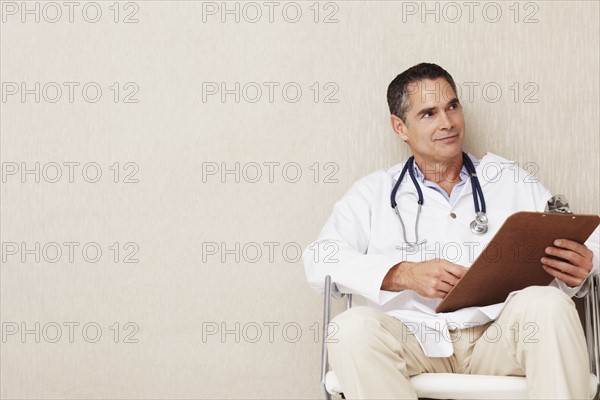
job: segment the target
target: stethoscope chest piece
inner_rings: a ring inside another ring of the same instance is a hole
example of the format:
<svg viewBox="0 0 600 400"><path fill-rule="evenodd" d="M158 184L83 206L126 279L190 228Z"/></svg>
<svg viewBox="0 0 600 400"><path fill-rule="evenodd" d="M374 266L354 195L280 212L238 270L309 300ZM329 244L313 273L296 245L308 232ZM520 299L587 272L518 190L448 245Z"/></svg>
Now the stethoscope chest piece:
<svg viewBox="0 0 600 400"><path fill-rule="evenodd" d="M487 232L488 228L488 219L485 213L481 212L477 212L476 215L475 219L471 222L470 226L471 230L474 234L481 235L485 234Z"/></svg>

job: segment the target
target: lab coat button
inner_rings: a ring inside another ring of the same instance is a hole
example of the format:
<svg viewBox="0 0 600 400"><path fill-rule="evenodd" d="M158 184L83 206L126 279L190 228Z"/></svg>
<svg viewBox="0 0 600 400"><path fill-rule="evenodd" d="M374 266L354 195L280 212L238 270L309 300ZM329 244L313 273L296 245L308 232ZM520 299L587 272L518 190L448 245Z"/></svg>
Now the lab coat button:
<svg viewBox="0 0 600 400"><path fill-rule="evenodd" d="M456 214L454 213L450 213L450 217L454 219L456 218Z"/></svg>

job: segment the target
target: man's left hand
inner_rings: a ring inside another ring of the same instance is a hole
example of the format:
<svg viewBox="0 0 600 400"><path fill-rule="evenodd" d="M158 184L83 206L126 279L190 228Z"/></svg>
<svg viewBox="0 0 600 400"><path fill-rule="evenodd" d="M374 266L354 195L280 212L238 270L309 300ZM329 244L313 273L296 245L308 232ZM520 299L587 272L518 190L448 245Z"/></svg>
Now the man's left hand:
<svg viewBox="0 0 600 400"><path fill-rule="evenodd" d="M546 254L562 259L561 260L545 257L541 257L542 266L546 272L565 283L569 286L574 287L581 285L588 276L592 268L593 252L583 245L573 241L565 239L559 239L554 241L554 247L547 247L545 250Z"/></svg>

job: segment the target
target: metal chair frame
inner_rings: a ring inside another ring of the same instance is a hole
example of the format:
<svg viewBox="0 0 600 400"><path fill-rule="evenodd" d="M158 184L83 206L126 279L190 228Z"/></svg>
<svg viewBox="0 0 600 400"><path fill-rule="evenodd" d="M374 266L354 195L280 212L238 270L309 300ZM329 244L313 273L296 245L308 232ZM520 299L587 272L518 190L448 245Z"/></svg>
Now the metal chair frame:
<svg viewBox="0 0 600 400"><path fill-rule="evenodd" d="M584 299L585 330L587 347L588 347L590 371L598 378L596 393L592 400L600 400L600 275L596 274L589 278L589 290ZM325 281L322 345L321 360L321 383L323 394L325 400L331 400L331 396L326 387L326 375L329 369L327 348L326 345L329 332L329 324L331 320L331 308L332 298L339 299L346 298L346 309L352 308L352 294L340 292L335 282L332 282L331 277L327 275Z"/></svg>

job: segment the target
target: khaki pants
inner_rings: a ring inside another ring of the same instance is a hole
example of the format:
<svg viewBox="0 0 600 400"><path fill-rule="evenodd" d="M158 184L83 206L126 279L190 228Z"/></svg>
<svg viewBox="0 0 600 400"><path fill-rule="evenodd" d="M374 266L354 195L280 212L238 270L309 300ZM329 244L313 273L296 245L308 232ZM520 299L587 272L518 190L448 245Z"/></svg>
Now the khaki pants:
<svg viewBox="0 0 600 400"><path fill-rule="evenodd" d="M401 321L371 307L354 307L340 314L332 322L339 328L334 337L337 341L328 344L329 360L342 388L346 398L389 398L416 399L417 395L407 378L422 373L456 373L526 377L529 399L590 399L588 356L582 327L574 304L569 297L557 288L533 286L521 291L507 303L501 315L495 322L460 330L449 331L455 354L446 358L428 358L414 336Z"/></svg>

